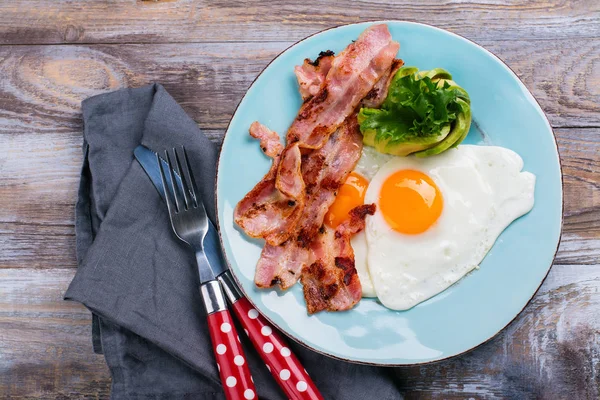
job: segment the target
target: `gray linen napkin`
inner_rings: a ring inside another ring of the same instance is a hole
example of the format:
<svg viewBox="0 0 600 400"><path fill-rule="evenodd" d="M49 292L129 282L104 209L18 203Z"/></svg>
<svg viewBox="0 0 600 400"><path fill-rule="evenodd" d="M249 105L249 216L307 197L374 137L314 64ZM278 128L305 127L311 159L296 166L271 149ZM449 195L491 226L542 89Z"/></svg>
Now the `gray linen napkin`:
<svg viewBox="0 0 600 400"><path fill-rule="evenodd" d="M160 85L155 84L136 89L125 89L87 99L82 103L84 123L84 161L76 213L77 248L79 268L64 298L82 303L94 313L93 331L95 351L103 351L112 375L112 399L156 398L165 399L224 399L210 344L205 314L198 291L199 283L193 255L171 232L166 208L153 185L133 157L133 150L140 142L154 151L185 144L209 215L214 220L214 185L217 149L199 130L196 124ZM326 399L397 399L401 397L393 382L391 369L362 366L339 361L317 354L292 342L292 347ZM246 338L243 342L259 397L263 399L281 399L285 398Z"/></svg>

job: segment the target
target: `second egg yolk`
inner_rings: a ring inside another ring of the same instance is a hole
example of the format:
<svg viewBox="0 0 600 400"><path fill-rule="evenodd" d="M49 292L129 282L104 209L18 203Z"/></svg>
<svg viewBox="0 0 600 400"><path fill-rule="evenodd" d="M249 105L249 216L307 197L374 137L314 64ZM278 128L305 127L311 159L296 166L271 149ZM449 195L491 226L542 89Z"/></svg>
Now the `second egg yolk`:
<svg viewBox="0 0 600 400"><path fill-rule="evenodd" d="M416 234L424 232L438 220L443 208L443 201L441 193L434 181L427 175L419 171L413 170L400 170L389 176L382 185L379 198L379 208L387 223L396 231L407 234Z"/></svg>
<svg viewBox="0 0 600 400"><path fill-rule="evenodd" d="M354 208L363 204L364 202L365 193L369 183L366 178L355 172L351 172L345 182L340 188L337 193L336 199L329 209L325 217L325 223L332 228L336 227L349 217L349 212Z"/></svg>

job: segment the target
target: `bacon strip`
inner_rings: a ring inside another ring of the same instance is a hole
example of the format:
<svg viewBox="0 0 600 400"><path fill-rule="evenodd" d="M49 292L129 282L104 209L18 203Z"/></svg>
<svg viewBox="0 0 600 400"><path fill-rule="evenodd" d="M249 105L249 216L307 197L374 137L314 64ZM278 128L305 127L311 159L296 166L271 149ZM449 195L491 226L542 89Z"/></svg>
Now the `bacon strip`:
<svg viewBox="0 0 600 400"><path fill-rule="evenodd" d="M271 168L263 178L237 205L234 211L234 220L250 237L263 238L270 244L276 246L287 240L301 215L304 208L304 184L301 173L301 154L298 146L291 146L282 156L282 147L277 134L258 122L254 122L250 128L250 135L259 139L261 148L265 154L274 159Z"/></svg>
<svg viewBox="0 0 600 400"><path fill-rule="evenodd" d="M362 107L373 108L379 108L382 104L387 96L390 84L397 71L401 68L404 64L403 60L399 59L394 59L391 68L388 70L368 93L365 97L362 102Z"/></svg>
<svg viewBox="0 0 600 400"><path fill-rule="evenodd" d="M326 213L335 200L336 192L346 180L349 174L355 167L361 155L363 144L356 115L354 114L347 119L337 132L331 135L327 143L319 149L314 151L302 160L302 172L306 193L305 207L296 229L299 243L309 244L310 238L315 236L323 223Z"/></svg>
<svg viewBox="0 0 600 400"><path fill-rule="evenodd" d="M274 160L274 164L277 162L281 154L283 147L280 141L279 135L265 126L256 121L251 124L249 130L249 134L253 137L260 140L260 146L263 151L266 155Z"/></svg>
<svg viewBox="0 0 600 400"><path fill-rule="evenodd" d="M305 300L309 315L323 310L336 311L349 310L361 299L362 290L359 278L355 266L354 252L350 243L351 236L364 229L366 215L373 215L375 211L375 204L359 206L350 211L351 218L338 226L335 230L328 228L313 242L312 249L315 259L309 266L305 266L302 271L302 281Z"/></svg>
<svg viewBox="0 0 600 400"><path fill-rule="evenodd" d="M251 135L260 139L263 151L274 160L269 172L237 206L235 212L235 221L249 236L266 238L266 243L257 266L255 282L258 287L278 286L285 290L301 279L309 314L324 310L336 311L350 309L361 298L361 286L354 264L354 255L350 242L351 235L363 229L365 216L374 212L374 205L358 207L352 211L350 219L334 229L323 227L324 216L335 199L336 192L353 169L361 155L362 141L356 118L356 108L370 91L374 100L387 91L390 78L398 67L392 64L400 45L393 41L386 25L374 25L365 30L358 38L336 57L331 54L323 54L313 63L307 60L295 69L304 103L286 135L287 146L282 150L277 134L257 123L251 125ZM376 84L377 92L371 92Z"/></svg>
<svg viewBox="0 0 600 400"><path fill-rule="evenodd" d="M268 288L278 284L283 289L289 288L298 281L302 268L310 262L312 253L309 248L305 248L298 245L295 239L291 238L287 241L279 246L272 246L267 243L264 247L256 267L255 278L255 284L261 288Z"/></svg>
<svg viewBox="0 0 600 400"><path fill-rule="evenodd" d="M318 57L314 62L307 58L301 66L296 66L294 70L299 84L299 91L303 100L306 101L318 93L321 88L330 69L334 58L334 53L329 50L320 53Z"/></svg>
<svg viewBox="0 0 600 400"><path fill-rule="evenodd" d="M287 289L297 282L303 267L311 262L312 254L310 248L313 238L317 237L327 211L335 199L336 191L345 181L348 175L354 168L360 157L362 149L362 140L355 114L342 125L338 131L331 135L328 141L321 149L315 150L302 157L302 175L305 186L305 202L302 214L293 233L285 243L279 246L265 245L257 266L255 277L255 284L259 287L266 288L277 284L283 289Z"/></svg>
<svg viewBox="0 0 600 400"><path fill-rule="evenodd" d="M390 68L393 60L399 48L399 44L393 41L386 24L370 26L352 43L334 59L323 85L317 94L302 105L298 114L287 134L287 145L298 142L301 148L318 149L326 143L329 135L333 133L354 110L364 97Z"/></svg>

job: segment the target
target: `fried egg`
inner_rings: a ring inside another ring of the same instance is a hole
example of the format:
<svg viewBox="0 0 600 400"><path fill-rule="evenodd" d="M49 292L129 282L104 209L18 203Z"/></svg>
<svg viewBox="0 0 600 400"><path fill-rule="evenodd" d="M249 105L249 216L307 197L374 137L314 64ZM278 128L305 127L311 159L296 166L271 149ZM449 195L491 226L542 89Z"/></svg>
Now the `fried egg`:
<svg viewBox="0 0 600 400"><path fill-rule="evenodd" d="M355 235L351 241L355 256L355 264L362 286L363 297L378 297L381 303L391 309L406 310L446 289L478 266L501 233L512 221L531 210L534 202L535 175L522 171L523 162L519 155L508 149L491 146L462 145L436 156L423 159L412 157L397 157L380 153L366 145L357 166L339 190L336 199L326 216L325 223L333 228L344 221L352 208L362 204L375 203L377 207L375 215L367 217L365 230Z"/></svg>
<svg viewBox="0 0 600 400"><path fill-rule="evenodd" d="M365 194L370 181L381 167L391 159L395 157L391 155L380 153L372 147L364 146L359 160L354 171L350 173L346 181L338 191L336 198L325 217L325 224L333 228L337 227L341 223L349 217L349 211L355 207L364 204ZM351 242L354 251L355 261L355 266L361 282L363 297L375 297L376 295L369 273L367 265L367 244L365 232L361 231L352 237Z"/></svg>
<svg viewBox="0 0 600 400"><path fill-rule="evenodd" d="M446 289L478 266L503 230L515 219L530 211L534 203L535 176L528 172L522 172L523 162L519 155L508 149L490 146L462 145L436 156L422 159L414 157L394 157L379 169L370 182L365 195L365 203L376 203L377 212L366 220L367 263L368 275L372 281L365 286L371 287L382 304L394 310L406 310Z"/></svg>

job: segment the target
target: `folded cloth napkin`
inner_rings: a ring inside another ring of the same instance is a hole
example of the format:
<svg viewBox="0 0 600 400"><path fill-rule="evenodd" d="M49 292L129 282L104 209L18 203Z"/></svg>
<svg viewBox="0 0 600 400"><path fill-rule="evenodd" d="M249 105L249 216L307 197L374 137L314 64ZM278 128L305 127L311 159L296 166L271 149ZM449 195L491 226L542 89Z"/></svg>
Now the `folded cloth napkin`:
<svg viewBox="0 0 600 400"><path fill-rule="evenodd" d="M64 298L82 303L93 312L94 350L103 352L112 375L112 399L156 398L165 399L223 399L224 396L212 352L205 314L198 290L199 284L193 253L172 234L165 205L149 179L133 157L133 149L141 143L155 151L184 144L196 172L195 176L210 218L215 220L214 187L217 150L160 84L133 89L125 89L87 99L82 103L84 123L84 161L76 213L76 231L79 268ZM389 369L350 364L322 356L292 342L292 347L326 399L401 399ZM247 339L242 338L249 365L260 399L284 399L283 395Z"/></svg>

